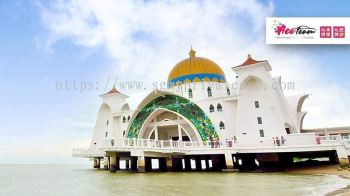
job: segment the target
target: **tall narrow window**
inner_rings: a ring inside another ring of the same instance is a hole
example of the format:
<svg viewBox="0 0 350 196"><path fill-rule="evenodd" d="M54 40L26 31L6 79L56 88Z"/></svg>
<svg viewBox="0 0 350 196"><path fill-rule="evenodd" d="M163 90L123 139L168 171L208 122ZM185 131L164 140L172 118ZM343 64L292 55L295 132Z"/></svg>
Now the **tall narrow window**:
<svg viewBox="0 0 350 196"><path fill-rule="evenodd" d="M209 108L210 113L214 112L215 110L214 106L211 104Z"/></svg>
<svg viewBox="0 0 350 196"><path fill-rule="evenodd" d="M123 137L125 137L125 129L123 132Z"/></svg>
<svg viewBox="0 0 350 196"><path fill-rule="evenodd" d="M106 139L108 136L108 132L106 132L105 135Z"/></svg>
<svg viewBox="0 0 350 196"><path fill-rule="evenodd" d="M262 130L259 130L260 137L264 137L264 130L260 129Z"/></svg>
<svg viewBox="0 0 350 196"><path fill-rule="evenodd" d="M221 120L219 124L220 130L221 130L225 129L225 126L223 122Z"/></svg>
<svg viewBox="0 0 350 196"><path fill-rule="evenodd" d="M217 106L217 111L220 112L222 111L222 106L219 102Z"/></svg>
<svg viewBox="0 0 350 196"><path fill-rule="evenodd" d="M230 95L230 90L227 86L227 95Z"/></svg>
<svg viewBox="0 0 350 196"><path fill-rule="evenodd" d="M130 116L128 116L127 121L128 123L130 120Z"/></svg>
<svg viewBox="0 0 350 196"><path fill-rule="evenodd" d="M109 124L109 120L107 120L106 123L107 126Z"/></svg>
<svg viewBox="0 0 350 196"><path fill-rule="evenodd" d="M126 121L126 119L124 115L123 117L123 123L127 122Z"/></svg>
<svg viewBox="0 0 350 196"><path fill-rule="evenodd" d="M262 124L262 118L261 117L257 117L258 124Z"/></svg>
<svg viewBox="0 0 350 196"><path fill-rule="evenodd" d="M288 134L292 133L290 132L290 128L285 128L287 134Z"/></svg>
<svg viewBox="0 0 350 196"><path fill-rule="evenodd" d="M193 93L191 88L190 90L189 88L188 93L189 98L193 98Z"/></svg>
<svg viewBox="0 0 350 196"><path fill-rule="evenodd" d="M208 97L212 97L212 92L210 87L207 88Z"/></svg>
<svg viewBox="0 0 350 196"><path fill-rule="evenodd" d="M255 108L259 108L259 101L255 101Z"/></svg>

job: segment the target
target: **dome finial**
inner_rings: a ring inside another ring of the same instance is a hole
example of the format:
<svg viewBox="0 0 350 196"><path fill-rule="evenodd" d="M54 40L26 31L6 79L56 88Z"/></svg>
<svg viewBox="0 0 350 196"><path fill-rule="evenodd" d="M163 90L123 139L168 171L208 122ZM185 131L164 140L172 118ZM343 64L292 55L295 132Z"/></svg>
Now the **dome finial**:
<svg viewBox="0 0 350 196"><path fill-rule="evenodd" d="M189 54L190 58L194 58L195 56L196 51L194 50L193 49L191 45L191 48L189 52Z"/></svg>

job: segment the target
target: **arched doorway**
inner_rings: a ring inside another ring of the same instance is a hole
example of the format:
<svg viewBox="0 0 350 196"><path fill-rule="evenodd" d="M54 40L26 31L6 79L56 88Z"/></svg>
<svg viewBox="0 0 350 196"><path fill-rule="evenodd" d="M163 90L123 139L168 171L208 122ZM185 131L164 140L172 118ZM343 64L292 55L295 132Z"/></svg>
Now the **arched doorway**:
<svg viewBox="0 0 350 196"><path fill-rule="evenodd" d="M180 115L174 112L162 109L157 109L151 114L149 116L145 121L143 126L139 134L139 138L142 139L170 140L179 141L200 141L200 136L192 125Z"/></svg>
<svg viewBox="0 0 350 196"><path fill-rule="evenodd" d="M131 125L128 130L128 138L137 138L144 137L145 132L151 133L153 128L149 126L154 116L157 116L166 111L170 112L174 114L179 118L179 122L187 132L192 139L196 138L197 141L206 141L210 138L214 139L219 140L218 135L210 119L201 108L194 103L185 98L176 95L168 94L159 95L154 98L155 93L148 96L152 96L153 98L152 100L142 105L142 108L140 108L138 113L133 116Z"/></svg>

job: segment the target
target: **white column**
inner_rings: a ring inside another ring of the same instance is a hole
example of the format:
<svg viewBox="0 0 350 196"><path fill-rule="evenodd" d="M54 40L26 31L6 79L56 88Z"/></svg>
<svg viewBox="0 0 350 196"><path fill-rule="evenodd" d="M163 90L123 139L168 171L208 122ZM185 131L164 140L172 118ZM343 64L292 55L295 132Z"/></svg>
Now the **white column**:
<svg viewBox="0 0 350 196"><path fill-rule="evenodd" d="M154 134L155 132L155 140L158 140L158 127L155 127Z"/></svg>
<svg viewBox="0 0 350 196"><path fill-rule="evenodd" d="M178 124L178 131L179 141L182 141L182 131L180 126Z"/></svg>

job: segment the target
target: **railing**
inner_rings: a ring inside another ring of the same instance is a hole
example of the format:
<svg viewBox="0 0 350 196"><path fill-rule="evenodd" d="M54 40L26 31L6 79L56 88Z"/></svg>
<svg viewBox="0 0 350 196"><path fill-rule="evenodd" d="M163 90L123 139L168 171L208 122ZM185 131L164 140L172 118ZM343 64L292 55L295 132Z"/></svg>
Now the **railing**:
<svg viewBox="0 0 350 196"><path fill-rule="evenodd" d="M99 149L93 148L76 148L78 149L73 149L73 154L71 154L75 157L103 157L105 156L105 152Z"/></svg>
<svg viewBox="0 0 350 196"><path fill-rule="evenodd" d="M73 149L73 156L80 157L103 157L105 153L109 149L119 148L124 150L137 149L171 150L204 150L227 149L232 149L236 150L270 148L296 147L326 145L336 145L341 144L350 148L350 137L337 135L327 136L318 136L314 134L306 133L304 134L294 134L286 135L283 139L283 137L259 140L241 141L242 140L236 141L229 140L221 141L206 141L202 142L192 141L158 140L152 139L138 139L134 138L112 139L108 139L104 140L101 149L96 148L88 149Z"/></svg>
<svg viewBox="0 0 350 196"><path fill-rule="evenodd" d="M116 147L131 148L141 148L164 149L215 149L219 148L221 149L226 148L226 149L230 148L234 149L245 148L268 148L288 146L310 146L326 144L343 144L348 143L350 146L350 139L348 136L344 137L338 136L318 136L314 134L308 133L303 134L290 134L283 137L276 138L272 139L252 140L243 141L245 140L233 141L234 140L217 141L205 141L201 142L193 141L182 141L166 140L144 139L129 138L119 139L108 139L103 142L103 148L112 148Z"/></svg>
<svg viewBox="0 0 350 196"><path fill-rule="evenodd" d="M222 148L234 148L233 141L224 141L226 142L218 141L207 141L203 142L187 141L162 140L147 139L125 138L123 139L108 139L103 141L103 148L113 148L117 147L128 148L141 148L164 149L199 149Z"/></svg>
<svg viewBox="0 0 350 196"><path fill-rule="evenodd" d="M338 135L334 135L320 136L320 141L321 139L322 143L334 144L335 143L340 143L348 146L349 144L350 146L350 137L348 136L341 136L339 133Z"/></svg>

